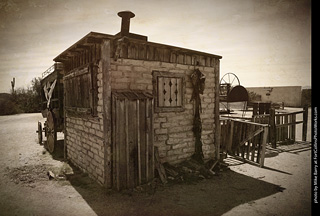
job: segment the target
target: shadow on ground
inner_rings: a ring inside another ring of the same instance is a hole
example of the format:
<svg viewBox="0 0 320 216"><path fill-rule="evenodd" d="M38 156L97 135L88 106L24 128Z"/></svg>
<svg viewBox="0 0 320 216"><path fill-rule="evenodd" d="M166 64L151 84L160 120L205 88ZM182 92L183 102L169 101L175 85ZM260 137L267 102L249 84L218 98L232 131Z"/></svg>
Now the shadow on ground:
<svg viewBox="0 0 320 216"><path fill-rule="evenodd" d="M295 141L294 143L290 144L277 144L277 147L272 149L271 144L268 144L267 146L265 156L266 158L270 157L274 157L284 152L288 153L297 154L301 152L308 151L311 149L311 142L305 141Z"/></svg>
<svg viewBox="0 0 320 216"><path fill-rule="evenodd" d="M209 179L200 180L196 182L188 182L163 185L158 183L153 187L150 186L138 191L137 190L115 191L104 188L98 184L77 168L71 165L74 174L67 175L67 179L97 215L101 216L106 215L126 215L139 216L151 215L155 216L160 215L208 215L212 216L217 215L221 215L229 211L235 207L245 203L254 203L254 201L284 191L282 187L229 170L224 171ZM63 161L63 140L58 141L57 149L52 155L53 159ZM237 160L231 160L235 162L228 165L232 166L244 163ZM281 153L284 149L278 149L276 153Z"/></svg>
<svg viewBox="0 0 320 216"><path fill-rule="evenodd" d="M55 160L62 161L62 162L65 161L64 156L64 140L62 139L56 141L55 148L53 153L50 153L53 159ZM43 142L44 149L47 149L45 148L46 144L46 140L44 141ZM43 154L45 152L44 150Z"/></svg>
<svg viewBox="0 0 320 216"><path fill-rule="evenodd" d="M107 215L212 215L221 215L226 212L239 205L246 203L254 203L254 201L283 191L282 187L272 184L228 170L220 173L219 175L209 179L202 180L192 184L180 183L182 184L173 184L164 186L158 183L153 190L137 191L130 190L118 192L104 189L87 176L74 167L74 174L67 177L71 184L86 201L98 216Z"/></svg>

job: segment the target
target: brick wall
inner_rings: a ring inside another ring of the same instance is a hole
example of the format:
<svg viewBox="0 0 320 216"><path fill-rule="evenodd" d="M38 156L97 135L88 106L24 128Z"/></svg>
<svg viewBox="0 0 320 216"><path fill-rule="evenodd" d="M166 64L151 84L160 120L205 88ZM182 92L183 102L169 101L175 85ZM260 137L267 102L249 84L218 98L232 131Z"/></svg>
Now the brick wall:
<svg viewBox="0 0 320 216"><path fill-rule="evenodd" d="M66 142L67 158L84 172L103 185L111 186L111 144L111 95L111 91L118 90L136 90L147 91L153 94L153 71L160 71L176 73L184 75L185 79L185 109L181 112L164 112L154 113L154 145L158 147L161 158L163 162L177 163L190 157L194 152L194 148L195 142L192 130L193 126L194 106L194 102L190 102L191 97L193 90L190 76L193 72L194 66L182 64L153 61L122 59L115 61L110 58L106 57L106 59L110 59L110 64L103 65L103 60L99 61L97 76L98 97L97 116L87 115L76 115L66 112L66 129L65 138ZM204 94L200 96L202 101L202 111L201 115L203 128L202 133L203 151L206 159L214 157L215 149L214 141L215 127L214 115L216 95L215 88L215 77L218 72L219 62L212 67L206 66L199 66L200 71L206 75L206 83Z"/></svg>
<svg viewBox="0 0 320 216"><path fill-rule="evenodd" d="M158 147L161 159L171 163L177 163L190 157L194 152L194 146L195 142L192 130L193 126L194 107L194 103L190 101L193 90L190 76L193 72L195 66L174 63L170 63L155 61L151 61L124 59L119 59L116 61L111 60L110 70L111 78L111 86L112 90L142 90L152 93L154 87L152 81L153 78L152 71L162 71L182 74L185 75L186 86L185 87L185 110L181 112L164 112L154 113L154 145ZM215 150L214 139L215 129L214 124L215 94L215 79L215 75L218 71L219 64L218 63L211 67L199 66L200 71L206 75L206 84L204 94L200 96L202 101L202 111L201 116L203 129L202 133L203 151L206 159L214 157Z"/></svg>
<svg viewBox="0 0 320 216"><path fill-rule="evenodd" d="M98 97L97 116L94 117L90 114L85 115L77 114L66 112L66 127L65 138L66 144L67 158L75 165L80 168L83 172L87 173L92 178L96 180L101 184L105 184L105 156L103 124L103 116L102 87L103 82L101 81L102 77L102 73L101 70L98 70L97 78L98 78L97 85L98 83Z"/></svg>

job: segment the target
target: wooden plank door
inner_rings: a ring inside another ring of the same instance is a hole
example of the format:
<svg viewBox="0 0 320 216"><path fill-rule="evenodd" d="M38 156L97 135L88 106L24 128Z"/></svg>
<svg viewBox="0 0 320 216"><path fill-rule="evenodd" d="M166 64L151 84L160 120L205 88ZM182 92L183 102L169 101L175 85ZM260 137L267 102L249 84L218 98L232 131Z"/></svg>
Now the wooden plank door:
<svg viewBox="0 0 320 216"><path fill-rule="evenodd" d="M154 163L153 130L153 99L148 98L140 99L118 98L114 97L113 100L112 113L113 125L112 129L113 143L113 186L118 190L129 188L132 188L138 185L145 184L154 178Z"/></svg>

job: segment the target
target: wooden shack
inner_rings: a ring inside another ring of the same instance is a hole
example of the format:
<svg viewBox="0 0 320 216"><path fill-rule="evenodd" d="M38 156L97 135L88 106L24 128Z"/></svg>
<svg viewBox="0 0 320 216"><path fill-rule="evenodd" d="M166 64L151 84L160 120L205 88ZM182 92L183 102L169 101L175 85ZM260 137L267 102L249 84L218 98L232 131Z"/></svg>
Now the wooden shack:
<svg viewBox="0 0 320 216"><path fill-rule="evenodd" d="M133 12L125 11L117 14L122 18L121 30L117 35L113 35L91 32L56 57L55 62L63 63L65 71L64 79L65 107L65 145L67 158L91 177L107 187L120 189L133 187L150 181L154 176L154 147L158 148L161 162L177 163L189 158L195 153L194 118L196 101L191 99L194 89L190 75L197 69L205 76L205 86L201 96L201 138L204 159L214 158L218 136L219 114L219 62L222 56L157 43L149 42L146 36L135 34L129 32L130 18L134 17Z"/></svg>

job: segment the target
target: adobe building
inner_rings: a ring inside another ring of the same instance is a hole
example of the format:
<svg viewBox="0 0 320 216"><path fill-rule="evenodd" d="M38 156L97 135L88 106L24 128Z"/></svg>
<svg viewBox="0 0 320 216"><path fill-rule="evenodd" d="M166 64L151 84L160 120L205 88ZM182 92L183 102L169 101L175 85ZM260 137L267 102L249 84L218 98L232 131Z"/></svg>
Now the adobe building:
<svg viewBox="0 0 320 216"><path fill-rule="evenodd" d="M260 96L261 96L261 102L282 103L284 103L284 106L293 107L301 107L302 86L273 86L271 87L247 87L248 92L252 92Z"/></svg>
<svg viewBox="0 0 320 216"><path fill-rule="evenodd" d="M65 107L65 145L67 158L75 165L101 184L109 188L131 188L137 185L146 183L154 177L154 169L155 165L154 152L157 147L161 162L177 163L190 158L197 152L196 142L200 140L202 144L202 155L204 160L215 158L219 134L219 66L221 56L157 43L149 42L146 36L129 33L130 19L134 17L134 13L127 11L117 13L122 19L121 31L117 34L113 35L91 32L56 57L54 61L64 63L65 73L64 77ZM200 88L195 90L195 79L201 80ZM196 130L201 131L195 136Z"/></svg>

